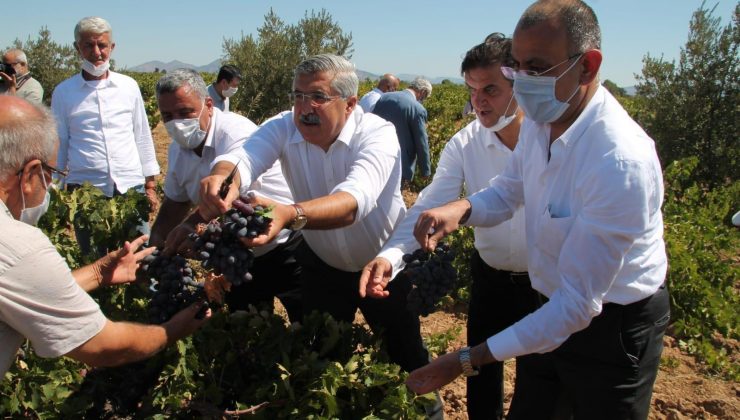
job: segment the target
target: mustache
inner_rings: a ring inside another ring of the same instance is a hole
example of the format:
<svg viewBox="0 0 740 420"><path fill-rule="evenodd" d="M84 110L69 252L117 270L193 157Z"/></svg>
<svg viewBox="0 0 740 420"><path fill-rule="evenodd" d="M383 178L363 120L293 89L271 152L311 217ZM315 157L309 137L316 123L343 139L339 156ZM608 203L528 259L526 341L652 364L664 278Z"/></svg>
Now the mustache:
<svg viewBox="0 0 740 420"><path fill-rule="evenodd" d="M318 115L313 113L309 114L302 114L299 116L299 120L303 123L309 125L319 125L320 123L320 119Z"/></svg>

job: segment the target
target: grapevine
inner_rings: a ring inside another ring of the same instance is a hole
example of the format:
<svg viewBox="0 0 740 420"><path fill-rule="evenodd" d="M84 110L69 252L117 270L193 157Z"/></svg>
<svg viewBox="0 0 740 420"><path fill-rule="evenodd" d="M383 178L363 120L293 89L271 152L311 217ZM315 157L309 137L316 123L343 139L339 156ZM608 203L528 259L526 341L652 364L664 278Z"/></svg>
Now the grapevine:
<svg viewBox="0 0 740 420"><path fill-rule="evenodd" d="M449 294L454 288L457 278L457 271L453 266L454 254L446 244L439 244L433 253L428 253L418 249L411 254L404 254L403 261L407 264L405 272L410 279L413 286L407 297L407 306L410 311L421 316L427 316L434 311L435 306L441 298Z"/></svg>

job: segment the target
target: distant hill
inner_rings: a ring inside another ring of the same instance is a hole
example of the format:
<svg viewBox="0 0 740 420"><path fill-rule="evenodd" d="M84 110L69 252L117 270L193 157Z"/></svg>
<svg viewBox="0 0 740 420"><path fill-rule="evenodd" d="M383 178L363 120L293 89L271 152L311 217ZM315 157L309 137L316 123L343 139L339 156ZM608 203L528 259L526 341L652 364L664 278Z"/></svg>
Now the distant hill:
<svg viewBox="0 0 740 420"><path fill-rule="evenodd" d="M179 68L186 68L193 69L200 72L204 72L217 73L221 65L221 59L217 59L203 66L197 66L176 60L171 61L166 63L161 61L151 61L126 69L127 71L140 72L153 72L156 70L162 71L160 70L170 71Z"/></svg>

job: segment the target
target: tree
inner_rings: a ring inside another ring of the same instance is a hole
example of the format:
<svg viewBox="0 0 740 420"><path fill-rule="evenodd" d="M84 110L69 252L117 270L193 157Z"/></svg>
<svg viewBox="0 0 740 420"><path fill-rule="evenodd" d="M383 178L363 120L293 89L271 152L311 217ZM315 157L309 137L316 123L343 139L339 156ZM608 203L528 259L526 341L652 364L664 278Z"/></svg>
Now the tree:
<svg viewBox="0 0 740 420"><path fill-rule="evenodd" d="M622 97L627 96L627 93L625 89L620 87L615 83L608 79L604 80L603 85L613 96L618 97Z"/></svg>
<svg viewBox="0 0 740 420"><path fill-rule="evenodd" d="M331 53L351 57L352 48L351 33L346 35L326 10L306 12L304 17L298 24L289 25L284 22L271 9L257 33L257 37L242 35L240 39L225 39L223 45L224 54L222 62L229 62L240 68L242 75L239 92L231 99L231 107L257 122L289 108L290 104L287 95L292 90L293 70L298 63L309 56L322 53Z"/></svg>
<svg viewBox="0 0 740 420"><path fill-rule="evenodd" d="M736 178L740 152L737 141L739 117L737 108L740 101L740 79L738 50L740 11L740 2L736 6L732 20L725 28L720 27L720 19L712 16L716 7L709 10L703 2L691 19L688 40L681 52L678 64L647 56L643 60L642 76L638 76L637 95L644 97L643 108L637 117L640 122L655 140L664 167L676 160L692 156L699 157L698 181L716 185Z"/></svg>
<svg viewBox="0 0 740 420"><path fill-rule="evenodd" d="M14 41L13 47L22 49L28 57L29 67L33 77L39 81L44 90L44 101L49 105L53 90L58 84L79 70L79 59L76 52L72 46L58 44L52 40L50 31L44 26L39 31L38 38L33 40L29 37L25 43L18 39Z"/></svg>

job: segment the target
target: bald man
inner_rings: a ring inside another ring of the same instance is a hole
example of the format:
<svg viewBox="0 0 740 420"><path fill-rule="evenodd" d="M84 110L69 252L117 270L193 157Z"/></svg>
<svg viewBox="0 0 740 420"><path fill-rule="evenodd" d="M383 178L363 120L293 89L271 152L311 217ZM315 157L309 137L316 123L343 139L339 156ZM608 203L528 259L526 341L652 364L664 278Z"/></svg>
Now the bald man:
<svg viewBox="0 0 740 420"><path fill-rule="evenodd" d="M41 104L43 97L43 88L39 82L30 75L29 64L25 53L19 49L9 49L2 55L2 63L7 66L13 68L14 72L11 74L4 72L0 72L0 94L11 95L18 96L36 104Z"/></svg>
<svg viewBox="0 0 740 420"><path fill-rule="evenodd" d="M186 308L161 325L147 325L109 321L88 293L100 286L127 283L134 280L138 262L152 252L153 248L137 251L148 237L143 236L87 266L72 271L47 237L35 225L48 207L53 174L64 174L55 167L58 144L55 121L48 109L13 96L0 96L0 179L0 223L3 233L0 237L0 308L0 375L4 374L15 360L16 353L25 338L30 340L36 353L42 357L66 356L93 366L110 366L128 363L146 358L195 331L204 322L194 318L200 308L196 305Z"/></svg>
<svg viewBox="0 0 740 420"><path fill-rule="evenodd" d="M368 113L372 112L377 102L384 93L390 92L394 92L399 88L400 80L392 74L388 73L382 76L375 88L363 96L360 101L359 104L362 108L364 112Z"/></svg>

